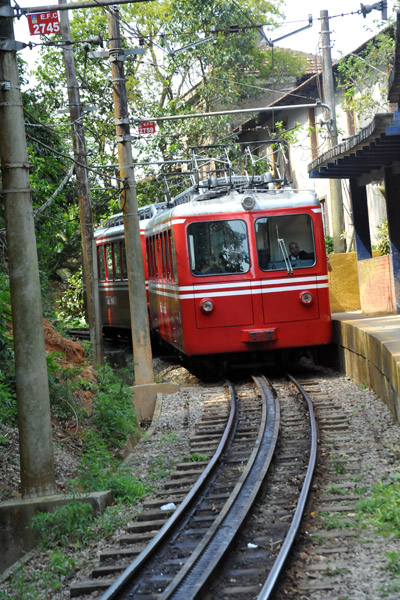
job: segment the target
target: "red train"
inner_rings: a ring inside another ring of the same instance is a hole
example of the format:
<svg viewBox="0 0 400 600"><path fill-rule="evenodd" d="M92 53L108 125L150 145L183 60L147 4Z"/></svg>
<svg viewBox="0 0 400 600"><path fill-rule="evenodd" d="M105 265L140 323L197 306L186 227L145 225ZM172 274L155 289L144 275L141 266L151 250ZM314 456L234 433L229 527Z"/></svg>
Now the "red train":
<svg viewBox="0 0 400 600"><path fill-rule="evenodd" d="M156 205L142 210L142 238L146 241L145 264L151 331L163 341L187 356L257 352L263 354L270 351L326 344L331 342L331 321L326 254L324 240L321 207L313 191L294 191L289 188L276 189L269 173L258 176L212 177L176 196L169 206ZM104 327L130 328L127 298L127 287L123 240L124 236L121 220L116 219L96 233L100 280L99 286Z"/></svg>

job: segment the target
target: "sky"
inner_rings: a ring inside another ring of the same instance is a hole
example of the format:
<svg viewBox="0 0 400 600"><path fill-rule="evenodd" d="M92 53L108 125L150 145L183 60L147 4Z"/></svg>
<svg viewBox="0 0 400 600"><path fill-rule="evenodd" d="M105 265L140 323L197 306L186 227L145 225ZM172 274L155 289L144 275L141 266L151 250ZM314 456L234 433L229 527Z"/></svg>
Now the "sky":
<svg viewBox="0 0 400 600"><path fill-rule="evenodd" d="M320 35L321 29L320 14L321 10L327 10L330 18L330 29L333 58L338 58L354 50L374 35L378 29L375 21L381 22L381 10L373 10L364 18L362 14L352 14L360 10L360 3L356 0L286 0L283 11L286 17L287 25L269 33L268 36L273 40L308 24L308 15L311 14L313 18L313 23L312 27L276 43L277 46L290 48L316 54L320 46ZM393 15L393 9L398 3L394 0L387 0L388 8L388 16ZM364 5L371 5L376 3L372 0L364 0Z"/></svg>
<svg viewBox="0 0 400 600"><path fill-rule="evenodd" d="M311 14L313 18L313 26L302 32L294 34L284 40L277 42L275 46L291 48L309 53L317 53L319 48L321 27L320 18L320 10L327 10L330 18L330 26L332 50L332 58L337 58L354 50L364 42L371 38L377 30L377 23L381 23L381 14L380 10L374 10L364 18L361 14L356 14L360 9L360 3L356 0L285 0L283 10L286 16L286 24L273 31L266 31L267 35L272 41L285 34L290 33L308 24L308 15ZM30 36L26 16L19 20L15 19L14 23L15 35L16 40L27 43L31 40L34 44L40 42L40 36ZM20 0L19 5L23 7L47 5L56 0ZM38 52L27 48L21 51L21 56L31 64L37 59ZM388 15L393 15L393 8L399 4L394 0L387 0L388 6ZM364 0L365 5L371 5L375 3L371 0ZM240 0L241 4L245 7L245 0Z"/></svg>

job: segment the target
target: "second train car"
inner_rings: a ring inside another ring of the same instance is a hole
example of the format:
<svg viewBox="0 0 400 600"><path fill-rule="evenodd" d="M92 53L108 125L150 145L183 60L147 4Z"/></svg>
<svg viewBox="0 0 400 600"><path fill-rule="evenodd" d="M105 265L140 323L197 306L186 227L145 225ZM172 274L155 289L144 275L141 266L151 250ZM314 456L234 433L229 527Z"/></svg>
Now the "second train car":
<svg viewBox="0 0 400 600"><path fill-rule="evenodd" d="M143 220L142 233L145 239L145 273L148 292L150 327L154 335L183 354L189 356L241 353L255 353L263 355L271 351L318 346L331 342L331 322L326 251L324 241L321 206L313 191L295 190L288 187L275 189L270 173L258 176L212 177L175 197L168 207L159 205L151 209L154 215ZM108 227L96 235L99 256L100 290L104 326L130 327L126 297L128 293L124 275L123 229Z"/></svg>

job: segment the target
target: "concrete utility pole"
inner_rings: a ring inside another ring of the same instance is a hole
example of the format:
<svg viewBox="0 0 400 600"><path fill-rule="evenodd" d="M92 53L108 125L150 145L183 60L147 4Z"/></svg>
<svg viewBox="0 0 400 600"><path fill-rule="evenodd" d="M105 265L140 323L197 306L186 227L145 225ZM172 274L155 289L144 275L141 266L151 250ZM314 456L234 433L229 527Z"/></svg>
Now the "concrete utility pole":
<svg viewBox="0 0 400 600"><path fill-rule="evenodd" d="M2 194L4 202L8 251L14 341L21 477L21 491L24 498L48 495L56 492L55 480L49 393L44 338L41 296L29 175L29 170L24 121L11 8L8 0L0 0L0 6L8 16L0 16L0 155L2 175Z"/></svg>
<svg viewBox="0 0 400 600"><path fill-rule="evenodd" d="M98 365L104 362L104 350L99 306L97 280L97 270L95 263L95 256L92 213L86 157L85 135L82 120L83 113L81 104L79 86L76 75L72 45L64 45L63 51L66 74L74 155L76 162L75 169L80 212L81 242L83 270L83 276L86 288L87 307L89 327L94 359ZM63 41L70 42L71 36L69 20L67 11L60 11L60 22ZM66 4L66 0L59 0L59 5Z"/></svg>
<svg viewBox="0 0 400 600"><path fill-rule="evenodd" d="M331 53L328 10L320 10L321 28L321 37L322 51L323 69L322 73L323 77L323 84L324 102L331 107L331 122L329 128L329 139L331 148L338 143L337 127L336 120L334 84ZM340 238L345 229L342 191L340 179L330 179L330 188L331 208L334 249L335 253L345 252L345 240Z"/></svg>
<svg viewBox="0 0 400 600"><path fill-rule="evenodd" d="M142 253L135 178L133 164L129 120L129 116L123 62L124 58L119 23L119 10L113 6L107 13L108 31L110 40L109 44L113 89L114 106L120 175L123 187L121 194L125 233L125 240L127 260L131 323L134 360L135 368L135 381L137 385L154 384L154 377L149 329L148 314Z"/></svg>

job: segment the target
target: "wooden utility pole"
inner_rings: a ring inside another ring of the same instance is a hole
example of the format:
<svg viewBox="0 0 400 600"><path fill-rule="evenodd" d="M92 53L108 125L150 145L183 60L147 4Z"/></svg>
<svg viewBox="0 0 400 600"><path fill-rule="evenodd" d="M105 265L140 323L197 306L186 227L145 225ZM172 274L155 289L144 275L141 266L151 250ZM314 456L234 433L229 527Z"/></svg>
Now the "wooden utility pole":
<svg viewBox="0 0 400 600"><path fill-rule="evenodd" d="M329 140L331 148L337 144L338 140L336 119L334 83L332 64L330 38L328 10L320 10L321 26L321 35L322 53L323 69L322 73L323 77L323 84L324 102L331 107L331 121L329 125ZM345 251L345 240L341 237L345 230L342 189L340 179L330 179L330 192L332 223L333 238L334 244L334 252L339 253Z"/></svg>
<svg viewBox="0 0 400 600"><path fill-rule="evenodd" d="M82 121L83 114L78 81L76 75L72 44L66 44L63 48L64 61L66 73L68 95L74 154L76 162L75 167L80 213L81 243L83 270L83 274L86 290L86 301L89 327L94 359L97 364L103 363L104 357L102 330L99 307L97 279L97 270L95 263L95 250L94 246L92 213L86 157L85 133ZM71 42L71 35L68 15L68 11L60 11L60 19L62 39L66 42ZM66 0L58 0L60 5L66 4Z"/></svg>
<svg viewBox="0 0 400 600"><path fill-rule="evenodd" d="M127 257L128 279L132 338L135 369L135 383L139 385L154 383L154 377L151 348L142 251L140 235L140 229L131 143L128 107L123 63L124 59L119 23L119 10L115 7L111 7L107 13L108 31L110 40L109 45L109 50L111 65L116 131L118 146L118 157L122 187L121 196L124 219L126 253Z"/></svg>
<svg viewBox="0 0 400 600"><path fill-rule="evenodd" d="M21 491L24 498L49 495L56 492L48 380L44 340L42 306L29 174L29 169L23 111L12 17L13 13L8 0L0 0L0 81L0 156L2 176L2 196L5 208L5 214L12 311L19 437L21 484Z"/></svg>

